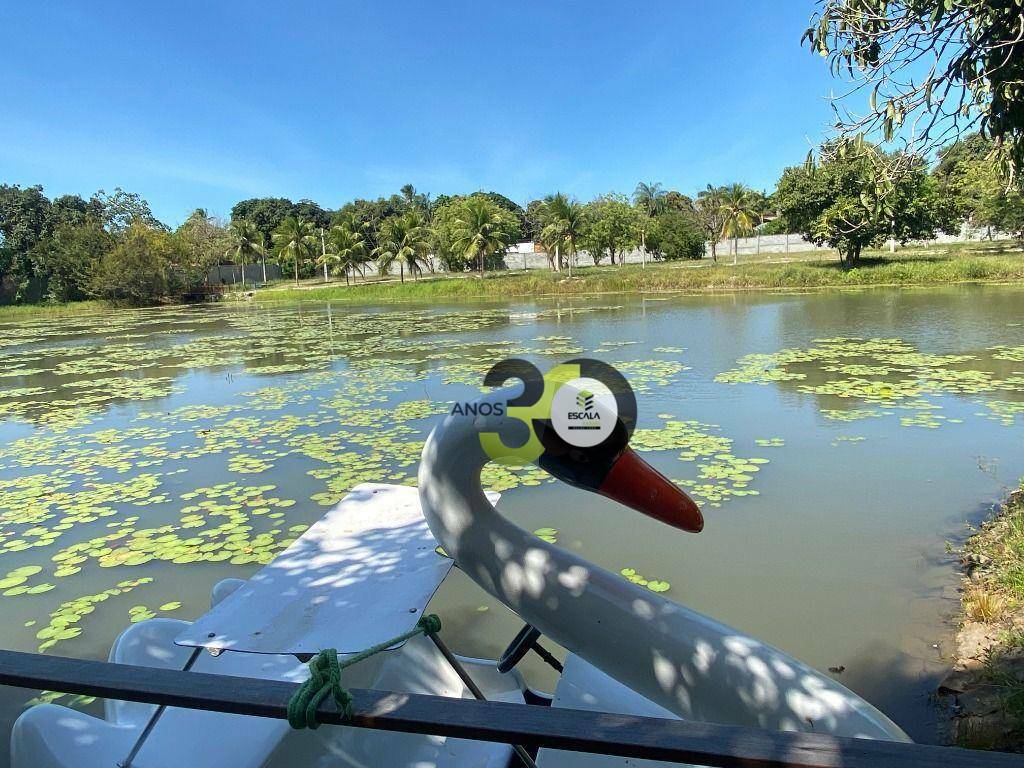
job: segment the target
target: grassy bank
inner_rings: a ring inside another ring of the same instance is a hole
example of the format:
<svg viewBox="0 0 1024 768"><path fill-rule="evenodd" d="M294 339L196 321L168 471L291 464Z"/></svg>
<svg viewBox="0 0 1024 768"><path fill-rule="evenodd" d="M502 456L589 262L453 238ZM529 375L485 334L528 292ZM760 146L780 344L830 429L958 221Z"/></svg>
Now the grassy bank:
<svg viewBox="0 0 1024 768"><path fill-rule="evenodd" d="M955 670L939 692L955 696L953 738L962 746L993 749L1024 751L1024 491L1024 486L1013 493L995 518L985 523L967 542L961 554L965 572L962 596L963 622L957 637L957 661Z"/></svg>
<svg viewBox="0 0 1024 768"><path fill-rule="evenodd" d="M1015 243L969 243L901 249L894 254L879 251L866 253L859 267L845 270L834 254L813 253L742 256L734 267L730 256L722 254L716 264L710 260L634 265L575 268L571 279L566 272L555 273L545 270L491 272L481 279L474 274L428 275L418 280L376 279L347 285L336 278L327 285L319 278L302 281L297 286L286 280L256 292L259 303L343 302L360 303L581 295L609 293L716 292L767 289L801 289L914 285L937 285L970 282L1024 282L1024 253ZM0 323L41 315L87 314L109 307L102 301L0 307ZM229 292L226 301L240 300L242 292Z"/></svg>
<svg viewBox="0 0 1024 768"><path fill-rule="evenodd" d="M15 305L0 306L0 322L12 322L33 317L38 317L68 315L84 315L106 310L111 307L106 302L97 300L87 301L45 304Z"/></svg>
<svg viewBox="0 0 1024 768"><path fill-rule="evenodd" d="M800 289L889 285L933 285L966 282L1024 282L1024 256L1017 247L1009 244L971 244L905 249L894 254L870 252L856 269L844 269L835 257L775 254L757 259L744 259L735 267L728 257L721 257L717 265L709 261L654 263L642 268L638 265L576 268L571 279L566 272L554 273L544 270L491 273L482 279L474 276L425 276L419 280L391 281L322 284L308 281L297 286L283 284L258 292L260 302L330 301L355 303L476 298L577 295L628 292L638 293L727 291L761 289Z"/></svg>

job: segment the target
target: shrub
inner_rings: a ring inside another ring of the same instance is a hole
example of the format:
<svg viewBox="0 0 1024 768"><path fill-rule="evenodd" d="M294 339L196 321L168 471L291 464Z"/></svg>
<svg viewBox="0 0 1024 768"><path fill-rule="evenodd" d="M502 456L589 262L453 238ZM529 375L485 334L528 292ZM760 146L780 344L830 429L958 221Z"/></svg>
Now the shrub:
<svg viewBox="0 0 1024 768"><path fill-rule="evenodd" d="M182 257L178 243L169 233L137 223L130 226L113 249L103 255L98 264L90 286L90 292L95 296L120 304L139 306L156 303L160 299L174 293L178 288L176 265Z"/></svg>
<svg viewBox="0 0 1024 768"><path fill-rule="evenodd" d="M704 236L691 216L679 211L669 210L656 217L647 241L649 249L667 260L690 259L699 259L704 257Z"/></svg>
<svg viewBox="0 0 1024 768"><path fill-rule="evenodd" d="M963 263L961 267L961 274L963 279L972 280L988 278L990 272L989 265L979 260L971 260Z"/></svg>
<svg viewBox="0 0 1024 768"><path fill-rule="evenodd" d="M964 604L967 615L972 619L979 622L990 622L1000 617L1005 607L1005 600L997 594L988 591L981 587L976 586L971 588L965 597Z"/></svg>
<svg viewBox="0 0 1024 768"><path fill-rule="evenodd" d="M84 300L88 295L90 283L94 277L99 261L113 248L114 238L97 223L88 223L81 226L62 226L55 231L52 236L40 242L33 250L40 252L39 260L45 267L48 275L47 288L48 298L60 302Z"/></svg>

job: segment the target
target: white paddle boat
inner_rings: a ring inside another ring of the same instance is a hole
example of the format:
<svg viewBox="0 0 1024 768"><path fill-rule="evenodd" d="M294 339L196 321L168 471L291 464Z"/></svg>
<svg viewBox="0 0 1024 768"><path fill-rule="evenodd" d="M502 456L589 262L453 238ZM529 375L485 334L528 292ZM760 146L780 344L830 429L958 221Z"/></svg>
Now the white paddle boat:
<svg viewBox="0 0 1024 768"><path fill-rule="evenodd" d="M211 610L193 623L158 618L132 625L115 641L109 660L128 664L293 681L306 679L308 657L327 647L354 654L413 628L453 565L527 622L500 660L457 658L485 698L531 706L550 706L907 742L907 736L881 712L830 678L765 643L640 587L514 525L495 509L496 496L481 489L481 470L490 459L480 443L482 433L504 434L523 426L502 408L474 408L491 416L449 414L432 432L422 452L418 487L362 484L273 561L247 580L228 579L214 587ZM11 746L13 768L249 768L286 766L383 768L504 767L522 760L509 745L340 727L295 732L283 721L107 700L103 720L52 703L31 707L15 723ZM700 511L687 495L628 448L628 431L618 428L601 445L582 449L550 442L538 464L560 480L615 500L677 528L697 532L704 526ZM345 686L468 698L473 695L435 645L422 635L344 670ZM531 691L514 666L545 635L568 651L553 697ZM542 768L657 766L657 762L541 749L534 760ZM485 395L477 404L508 404L509 389Z"/></svg>

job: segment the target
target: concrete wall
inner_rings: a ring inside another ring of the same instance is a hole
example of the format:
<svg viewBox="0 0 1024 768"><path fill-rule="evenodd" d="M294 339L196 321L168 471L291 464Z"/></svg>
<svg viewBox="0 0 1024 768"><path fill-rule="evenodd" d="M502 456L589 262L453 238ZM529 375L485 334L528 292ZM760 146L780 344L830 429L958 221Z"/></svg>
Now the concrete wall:
<svg viewBox="0 0 1024 768"><path fill-rule="evenodd" d="M805 240L798 234L786 235L763 235L759 238L755 237L739 238L737 251L739 255L790 253L832 250L827 247L817 246ZM986 231L968 227L965 223L960 232L952 235L941 233L934 239L925 241L911 241L916 245L923 245L978 241L985 239L989 235ZM719 258L733 255L733 242L724 240L717 244L717 254ZM1012 235L993 231L991 239L1000 240L1012 239ZM706 255L710 257L710 246L706 246Z"/></svg>
<svg viewBox="0 0 1024 768"><path fill-rule="evenodd" d="M212 285L224 285L231 286L243 282L242 266L238 265L220 265L212 268L207 278L207 282ZM264 282L263 275L263 264L258 263L254 264L246 264L244 270L244 282L248 284ZM267 281L282 279L282 270L278 264L266 263L266 275Z"/></svg>
<svg viewBox="0 0 1024 768"><path fill-rule="evenodd" d="M506 254L504 261L507 268L516 270L529 269L549 269L550 267L547 255L543 252L526 253L518 252L511 252ZM632 263L641 264L644 258L639 249L635 249L626 253L624 257L625 263ZM577 255L576 265L585 266L593 266L593 260L587 251L580 251ZM607 266L610 262L606 256L601 263ZM647 261L651 261L652 257L648 254Z"/></svg>
<svg viewBox="0 0 1024 768"><path fill-rule="evenodd" d="M737 242L737 253L741 255L747 255L777 253L795 253L830 249L817 246L805 240L798 234L784 234L780 235L764 235L760 237L739 238ZM716 250L718 257L733 254L733 240L723 241L716 244ZM711 248L709 244L705 250L709 258L711 254Z"/></svg>

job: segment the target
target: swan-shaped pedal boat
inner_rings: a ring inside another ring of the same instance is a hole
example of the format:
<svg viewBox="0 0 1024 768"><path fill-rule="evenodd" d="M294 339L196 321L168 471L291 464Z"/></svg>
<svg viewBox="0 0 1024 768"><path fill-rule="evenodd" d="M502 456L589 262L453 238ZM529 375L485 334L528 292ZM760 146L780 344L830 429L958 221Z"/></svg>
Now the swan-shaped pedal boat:
<svg viewBox="0 0 1024 768"><path fill-rule="evenodd" d="M193 623L161 618L136 623L119 635L110 653L110 662L300 682L309 675L303 661L325 647L353 654L411 629L453 564L527 623L500 661L457 657L487 699L511 702L866 738L909 741L901 729L874 707L832 679L767 644L632 583L514 525L496 510L497 496L481 489L481 469L494 457L484 448L494 436L522 435L523 421L508 415L519 391L502 389L481 397L471 410L447 415L425 442L416 489L394 485L361 484L292 545L248 580L227 579L214 587L211 610ZM102 720L52 703L31 707L15 722L11 747L13 768L225 768L358 766L362 768L464 767L503 768L520 759L509 745L341 727L295 732L284 721L183 709L107 700ZM535 423L545 449L536 462L557 479L616 500L676 528L697 532L704 526L699 509L684 492L637 456L628 446L629 432L620 421L600 445L581 448L562 442L544 422ZM429 638L421 636L345 669L346 686L469 698L472 694ZM531 691L514 667L542 633L568 651L553 697ZM659 766L667 763L540 749L535 761L542 768Z"/></svg>

